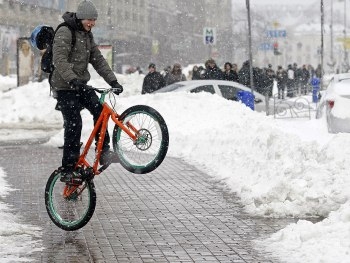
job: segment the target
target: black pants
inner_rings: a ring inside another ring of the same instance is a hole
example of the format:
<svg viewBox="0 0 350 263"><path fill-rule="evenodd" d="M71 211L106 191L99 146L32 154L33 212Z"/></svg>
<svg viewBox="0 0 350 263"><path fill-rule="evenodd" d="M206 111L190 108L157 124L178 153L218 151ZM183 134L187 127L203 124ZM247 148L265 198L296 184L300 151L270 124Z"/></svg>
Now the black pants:
<svg viewBox="0 0 350 263"><path fill-rule="evenodd" d="M99 102L98 96L96 94L93 90L84 90L79 92L75 91L57 91L57 97L58 105L62 113L64 122L64 143L62 163L62 167L71 167L75 165L78 160L80 153L80 143L82 127L82 120L80 112L85 107L93 116L94 124L96 122L102 110L102 106ZM103 151L109 150L109 144L110 140L109 135L107 130L105 138L103 145ZM96 142L98 141L99 133L95 138Z"/></svg>
<svg viewBox="0 0 350 263"><path fill-rule="evenodd" d="M278 94L278 99L284 99L285 97L285 83L283 82L277 82Z"/></svg>

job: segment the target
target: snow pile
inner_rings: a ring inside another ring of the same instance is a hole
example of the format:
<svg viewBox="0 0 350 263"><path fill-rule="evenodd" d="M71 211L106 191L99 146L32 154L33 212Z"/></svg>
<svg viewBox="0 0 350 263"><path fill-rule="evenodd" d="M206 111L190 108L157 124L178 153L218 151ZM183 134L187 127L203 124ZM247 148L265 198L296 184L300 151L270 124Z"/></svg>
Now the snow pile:
<svg viewBox="0 0 350 263"><path fill-rule="evenodd" d="M28 262L28 259L22 256L42 249L41 240L40 242L41 233L41 229L37 227L22 224L18 218L18 217L11 213L11 209L6 205L0 201L0 254L1 262ZM1 167L0 170L0 193L2 198L4 197L9 193L10 189L5 180L5 173Z"/></svg>
<svg viewBox="0 0 350 263"><path fill-rule="evenodd" d="M282 259L287 260L293 252L293 262L342 262L350 262L350 248L348 241L350 237L348 221L349 215L350 159L350 134L329 135L323 120L311 120L300 119L278 120L253 111L239 103L225 100L215 95L208 94L168 93L148 95L140 95L143 75L135 74L117 77L126 90L117 100L116 108L119 114L128 107L138 104L148 105L159 111L167 123L170 135L169 155L182 158L227 184L232 191L237 192L248 211L254 215L278 217L293 216L299 217L322 216L328 218L323 221L315 224L305 221L300 221L278 232L265 242L267 249L278 252ZM52 97L47 97L47 88L38 88L37 84L30 84L0 95L1 109L7 113L0 116L0 123L15 122L34 122L40 124L62 123L61 113L52 109L56 102ZM86 140L92 127L92 119L88 111L83 111L83 131L82 140ZM50 139L49 145L61 145L63 141L62 129ZM92 80L91 85L99 87L107 86L103 80ZM18 105L26 105L28 112L18 109ZM341 240L331 247L328 240L337 240ZM41 103L32 103L30 108L24 100ZM108 129L113 129L114 124L110 124Z"/></svg>

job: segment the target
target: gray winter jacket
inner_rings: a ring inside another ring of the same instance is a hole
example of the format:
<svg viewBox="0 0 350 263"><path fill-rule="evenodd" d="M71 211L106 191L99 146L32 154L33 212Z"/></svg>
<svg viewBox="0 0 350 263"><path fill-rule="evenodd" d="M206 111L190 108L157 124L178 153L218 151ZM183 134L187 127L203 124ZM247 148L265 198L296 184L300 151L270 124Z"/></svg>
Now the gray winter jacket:
<svg viewBox="0 0 350 263"><path fill-rule="evenodd" d="M99 75L103 77L108 84L117 79L107 62L102 55L94 41L92 33L84 31L81 25L78 24L74 13L66 12L63 16L64 21L68 23L73 29L75 33L76 39L74 47L72 47L72 32L68 27L64 26L60 27L55 34L53 46L53 58L54 70L51 79L51 85L55 91L62 90L71 90L69 83L71 80L76 79L82 80L88 82L90 79L90 74L88 71L88 65L90 62Z"/></svg>

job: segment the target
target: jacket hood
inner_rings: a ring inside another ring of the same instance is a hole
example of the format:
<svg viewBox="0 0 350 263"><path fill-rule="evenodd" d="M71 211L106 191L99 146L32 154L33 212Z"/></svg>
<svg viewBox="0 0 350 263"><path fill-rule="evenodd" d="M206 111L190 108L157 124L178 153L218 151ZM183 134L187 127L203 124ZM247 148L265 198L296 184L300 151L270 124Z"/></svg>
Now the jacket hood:
<svg viewBox="0 0 350 263"><path fill-rule="evenodd" d="M72 12L65 12L62 17L65 22L75 30L83 30L83 28L81 24L77 18L76 19L76 14Z"/></svg>

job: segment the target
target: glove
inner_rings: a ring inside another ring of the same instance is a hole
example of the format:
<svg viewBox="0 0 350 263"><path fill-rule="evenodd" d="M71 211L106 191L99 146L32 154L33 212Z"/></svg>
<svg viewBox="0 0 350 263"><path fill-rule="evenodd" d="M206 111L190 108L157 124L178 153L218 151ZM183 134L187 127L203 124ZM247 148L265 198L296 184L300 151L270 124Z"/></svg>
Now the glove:
<svg viewBox="0 0 350 263"><path fill-rule="evenodd" d="M123 87L119 84L117 80L115 80L111 82L110 85L112 87L113 91L116 95L118 95L123 92Z"/></svg>
<svg viewBox="0 0 350 263"><path fill-rule="evenodd" d="M69 82L69 83L74 90L78 91L83 90L86 86L86 82L78 79L74 79Z"/></svg>

